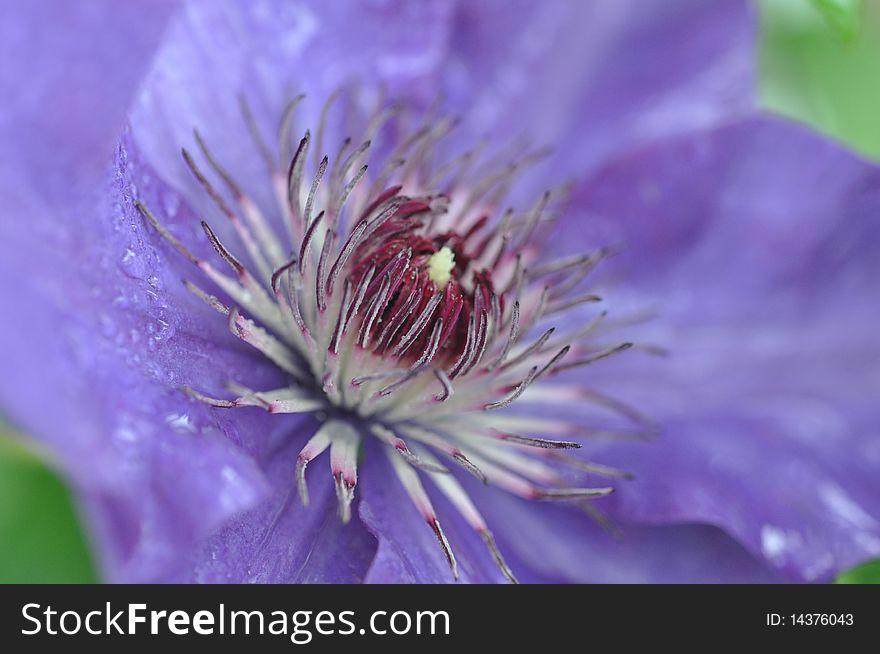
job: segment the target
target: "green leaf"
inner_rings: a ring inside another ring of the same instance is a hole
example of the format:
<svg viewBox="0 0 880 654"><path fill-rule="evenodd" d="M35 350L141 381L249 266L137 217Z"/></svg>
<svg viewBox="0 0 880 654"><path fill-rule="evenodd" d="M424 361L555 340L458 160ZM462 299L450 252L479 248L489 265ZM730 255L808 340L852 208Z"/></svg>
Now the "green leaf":
<svg viewBox="0 0 880 654"><path fill-rule="evenodd" d="M94 583L96 579L93 563L68 489L55 473L31 450L13 438L0 425L0 583Z"/></svg>
<svg viewBox="0 0 880 654"><path fill-rule="evenodd" d="M808 124L867 156L880 160L880 3L854 0L758 0L761 27L759 97L764 108Z"/></svg>
<svg viewBox="0 0 880 654"><path fill-rule="evenodd" d="M880 559L863 564L840 575L837 580L837 583L846 584L880 584Z"/></svg>
<svg viewBox="0 0 880 654"><path fill-rule="evenodd" d="M858 30L862 0L813 0L813 3L822 14L832 28L836 30L841 37L848 40L854 38Z"/></svg>

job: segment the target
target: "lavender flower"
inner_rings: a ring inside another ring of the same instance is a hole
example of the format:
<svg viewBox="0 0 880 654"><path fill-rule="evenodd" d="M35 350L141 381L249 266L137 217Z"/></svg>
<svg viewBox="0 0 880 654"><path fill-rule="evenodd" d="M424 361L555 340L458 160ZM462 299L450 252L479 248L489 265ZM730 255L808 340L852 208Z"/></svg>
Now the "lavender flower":
<svg viewBox="0 0 880 654"><path fill-rule="evenodd" d="M211 3L161 7L36 4L2 29L17 68L4 67L2 198L10 216L0 228L4 412L26 432L46 443L79 491L108 579L151 581L505 581L817 580L880 552L874 398L879 386L875 318L877 170L802 129L756 115L750 106L751 25L743 3L599 3L478 3ZM526 166L532 149L518 147L520 135L557 145L545 160ZM486 153L469 155L491 127ZM578 506L527 500L564 497ZM446 98L440 113L428 106L439 93Z"/></svg>

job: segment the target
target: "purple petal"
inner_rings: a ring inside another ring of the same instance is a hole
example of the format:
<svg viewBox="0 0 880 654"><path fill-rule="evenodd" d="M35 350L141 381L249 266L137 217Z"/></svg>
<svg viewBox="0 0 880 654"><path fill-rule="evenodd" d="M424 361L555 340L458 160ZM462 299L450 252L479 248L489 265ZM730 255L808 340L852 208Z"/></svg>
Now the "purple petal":
<svg viewBox="0 0 880 654"><path fill-rule="evenodd" d="M651 527L628 524L620 525L622 535L615 538L577 509L522 500L464 477L462 481L486 519L503 554L521 583L775 583L783 579L718 529L699 525ZM396 479L377 447L366 460L361 485L360 517L379 539L379 548L365 581L376 583L451 583L453 579L446 560L434 536L399 485L387 483ZM467 526L450 504L426 482L426 487L457 559L461 582L505 583L482 540Z"/></svg>
<svg viewBox="0 0 880 654"><path fill-rule="evenodd" d="M163 581L210 583L359 583L363 581L376 552L376 540L358 520L343 525L337 514L337 499L326 457L314 460L307 471L310 503L305 509L296 495L293 473L302 440L300 434L308 435L318 427L312 419L306 417L296 430L288 429L276 432L272 448L262 448L259 458L272 489L271 499L253 510L233 520L217 534L209 539L203 548L192 557L178 562L179 569Z"/></svg>
<svg viewBox="0 0 880 654"><path fill-rule="evenodd" d="M622 535L614 537L574 507L530 503L492 488L476 488L466 480L479 500L479 506L496 536L500 548L522 582L553 583L774 583L783 579L719 530L703 525L682 525L651 527L623 523L618 525ZM594 505L605 511L607 499Z"/></svg>
<svg viewBox="0 0 880 654"><path fill-rule="evenodd" d="M112 146L123 123L130 99L153 53L172 9L178 4L172 0L118 2L59 2L51 0L37 0L6 9L0 30L0 90L4 99L0 123L0 136L4 145L0 168L0 178L11 181L5 192L31 188L42 201L54 207L69 206L99 181L112 154Z"/></svg>
<svg viewBox="0 0 880 654"><path fill-rule="evenodd" d="M275 383L278 374L243 348L233 346L220 318L183 290L177 270L144 236L142 220L131 204L132 183L127 151L120 147L116 179L109 195L86 212L73 212L48 232L47 241L30 249L3 253L2 297L10 319L2 321L3 369L16 371L0 381L3 412L23 431L47 444L81 495L96 528L105 574L112 580L151 581L203 536L217 529L225 520L259 501L267 490L261 472L233 443L249 445L269 428L284 425L258 412L232 421L186 399L176 388L183 383L221 393L223 380L233 377L252 383ZM31 223L19 224L8 244L40 235L40 212L30 212ZM140 189L141 198L157 205L171 196L145 183ZM42 254L48 246L55 252L77 253L72 259Z"/></svg>
<svg viewBox="0 0 880 654"><path fill-rule="evenodd" d="M105 574L112 581L141 581L189 577L180 561L189 561L195 574L214 579L247 578L250 573L233 565L217 570L203 559L216 547L228 552L231 560L252 566L255 575L267 580L362 578L376 541L363 531L350 541L357 554L329 548L326 565L310 555L310 566L294 571L295 558L276 560L236 543L243 524L258 524L274 506L266 503L205 545L204 538L271 494L275 502L286 485L275 468L268 484L258 465L279 440L305 438L297 422L250 409L232 414L191 403L177 389L182 383L219 396L228 378L262 389L279 384L279 372L230 337L222 318L182 288L181 277L205 281L146 225L132 205L134 196L147 203L182 241L201 256L211 253L191 205L159 178L132 137L124 139L117 152L112 178L105 188L89 188L96 175L85 176L92 154L82 158L83 182L69 186L63 213L46 204L55 198L27 177L27 165L3 178L4 198L12 188L6 208L28 220L3 223L1 299L12 320L2 321L3 365L18 374L3 378L0 397L5 412L22 430L47 443L81 494L97 539ZM165 45L143 90L142 103L155 102L175 110L172 84L158 84L169 60L180 64L180 72L199 70L200 59L173 58L196 35L208 40L200 54L217 56L216 79L223 80L222 24L199 18L195 7L179 21L190 21L188 33L179 26ZM136 132L141 143L177 151L182 143L174 136L181 123L156 119ZM276 538L303 554L317 537L333 541L332 528L306 530L280 522ZM109 139L124 110L124 104L94 116L107 133L84 123L81 134ZM282 16L256 13L254 20L275 24L274 44L281 48L293 46ZM49 175L71 173L37 149L34 167ZM81 73L84 85L106 73L86 58ZM191 176L176 167L168 179L192 192ZM209 98L228 92L227 107L239 89L223 86L209 91ZM246 131L239 125L235 142L247 144ZM413 46L412 37L401 51L405 59ZM37 98L47 98L46 89L36 89ZM318 64L330 65L331 59L318 57ZM119 79L114 87L131 89ZM69 161L81 161L72 149ZM328 515L316 508L310 516ZM235 7L227 19L235 24ZM254 44L266 35L251 35Z"/></svg>
<svg viewBox="0 0 880 654"><path fill-rule="evenodd" d="M180 160L180 147L193 147L192 130L197 127L222 162L235 164L232 171L247 191L269 200L266 170L244 125L238 96L246 97L270 147L277 143L276 128L285 105L300 93L308 93L294 118L294 136L298 139L307 126L314 131L326 99L343 85L356 86L369 97L381 84L395 100L423 102L437 92L432 80L445 55L449 3L384 0L376 2L330 3L319 0L301 0L294 2L266 2L257 4L232 2L192 3L174 19L132 114L133 134L150 162L167 181L178 188L192 178ZM333 129L322 148L333 152L344 135ZM335 112L330 127L342 129Z"/></svg>
<svg viewBox="0 0 880 654"><path fill-rule="evenodd" d="M525 133L537 145L553 145L557 150L550 169L568 176L593 167L610 153L668 135L712 127L749 112L752 107L753 22L746 3L737 0L656 2L520 2L515 5L505 0L461 4L457 13L448 65L444 72L444 84L450 96L450 106L464 108L471 135L489 131L509 139Z"/></svg>
<svg viewBox="0 0 880 654"><path fill-rule="evenodd" d="M358 487L361 498L359 508L360 518L379 541L378 550L365 580L370 583L452 583L454 578L444 553L434 533L416 509L397 477L380 446L372 442L367 449ZM442 528L453 549L458 563L459 580L464 583L503 583L503 577L494 564L485 546L429 481L425 480L424 485L430 496Z"/></svg>
<svg viewBox="0 0 880 654"><path fill-rule="evenodd" d="M579 189L568 217L579 226L561 247L590 247L598 242L623 244L621 272L640 288L652 284L721 286L737 294L762 292L789 285L806 298L869 283L880 270L874 252L880 227L872 214L878 203L880 173L877 168L793 125L775 119L750 119L716 130L625 153L614 159ZM730 296L717 296L722 303Z"/></svg>
<svg viewBox="0 0 880 654"><path fill-rule="evenodd" d="M638 479L622 486L611 502L622 519L655 522L702 521L722 527L777 568L798 579L824 580L843 568L880 554L880 494L874 481L879 464L876 397L880 387L880 343L876 337L878 261L880 171L803 130L777 121L748 121L737 126L631 153L599 172L578 196L582 243L617 239L632 246L617 263L634 285L608 292L624 299L616 308L622 317L635 306L656 311L659 317L632 331L637 341L669 347L669 357L655 359L637 351L584 372L577 378L628 401L663 425L663 435L657 443L595 446L592 453L604 461L631 469Z"/></svg>

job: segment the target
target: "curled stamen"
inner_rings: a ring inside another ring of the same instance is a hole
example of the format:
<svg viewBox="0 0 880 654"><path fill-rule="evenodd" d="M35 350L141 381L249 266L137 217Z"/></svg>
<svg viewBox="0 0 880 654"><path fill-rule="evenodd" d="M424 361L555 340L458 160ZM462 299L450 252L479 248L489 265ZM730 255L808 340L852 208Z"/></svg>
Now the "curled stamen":
<svg viewBox="0 0 880 654"><path fill-rule="evenodd" d="M483 408L488 411L493 410L500 409L510 405L514 401L521 395L536 377L539 369L537 366L534 366L520 383L503 399L495 402L485 404Z"/></svg>
<svg viewBox="0 0 880 654"><path fill-rule="evenodd" d="M433 368L433 372L443 388L442 392L433 396L433 399L439 402L445 402L451 397L454 392L453 386L450 379L442 369L438 368Z"/></svg>

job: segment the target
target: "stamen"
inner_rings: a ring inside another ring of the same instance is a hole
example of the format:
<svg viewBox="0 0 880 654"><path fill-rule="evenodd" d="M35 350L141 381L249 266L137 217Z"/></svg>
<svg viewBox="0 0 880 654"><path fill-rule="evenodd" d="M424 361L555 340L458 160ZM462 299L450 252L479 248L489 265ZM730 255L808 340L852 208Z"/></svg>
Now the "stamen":
<svg viewBox="0 0 880 654"><path fill-rule="evenodd" d="M323 148L323 142L330 111L333 105L340 96L342 92L343 88L337 88L327 98L322 108L319 121L319 125L317 133L315 156L315 167L319 167L317 158L320 154Z"/></svg>
<svg viewBox="0 0 880 654"><path fill-rule="evenodd" d="M429 523L443 550L455 580L458 580L459 576L455 557L451 547L440 525L440 521L435 518Z"/></svg>
<svg viewBox="0 0 880 654"><path fill-rule="evenodd" d="M429 499L416 472L401 459L389 453L389 459L396 474L411 500L423 518L435 534L450 567L454 578L458 579L457 563L451 547L441 527L432 504Z"/></svg>
<svg viewBox="0 0 880 654"><path fill-rule="evenodd" d="M475 328L476 320L475 316L472 312L469 319L464 348L459 358L448 371L449 379L454 379L465 364L465 362L471 355L476 346L475 337Z"/></svg>
<svg viewBox="0 0 880 654"><path fill-rule="evenodd" d="M551 327L544 332L539 338L515 357L506 363L503 367L505 369L509 369L526 360L534 354L540 352L544 345L552 334L555 332L555 327Z"/></svg>
<svg viewBox="0 0 880 654"><path fill-rule="evenodd" d="M245 281L248 277L248 273L244 266L225 248L206 221L201 221L201 225L208 238L210 243L215 250L238 276L240 280Z"/></svg>
<svg viewBox="0 0 880 654"><path fill-rule="evenodd" d="M226 215L245 247L251 259L264 277L268 277L271 268L259 246L249 231L204 176L187 151L183 148L182 153L188 166L196 178L224 215Z"/></svg>
<svg viewBox="0 0 880 654"><path fill-rule="evenodd" d="M289 308L289 314L293 319L300 333L305 339L307 344L313 345L313 338L309 329L304 320L300 306L299 299L299 292L297 278L296 258L292 258L290 266L287 271L288 279L288 283L287 302L280 302L281 305L287 304Z"/></svg>
<svg viewBox="0 0 880 654"><path fill-rule="evenodd" d="M311 136L309 130L306 131L300 142L288 168L287 185L287 195L288 205L293 217L298 218L300 222L305 223L302 212L300 210L300 190L303 174L305 160L307 156Z"/></svg>
<svg viewBox="0 0 880 654"><path fill-rule="evenodd" d="M555 501L559 500L563 501L587 499L607 496L614 491L614 487L607 487L603 488L572 488L550 489L539 489L534 496L534 499L549 501Z"/></svg>
<svg viewBox="0 0 880 654"><path fill-rule="evenodd" d="M510 433L498 432L497 437L499 440L525 446L547 449L573 449L582 448L581 444L571 441L562 441L531 437L524 436Z"/></svg>
<svg viewBox="0 0 880 654"><path fill-rule="evenodd" d="M515 343L517 339L520 313L520 308L519 301L516 301L513 306L510 329L508 336L500 353L496 359L486 367L486 369L489 373L502 364L503 364L511 348Z"/></svg>
<svg viewBox="0 0 880 654"><path fill-rule="evenodd" d="M319 259L315 277L315 283L316 299L318 311L322 313L326 311L325 282L326 262L336 237L336 232L328 229L325 235L324 242Z"/></svg>
<svg viewBox="0 0 880 654"><path fill-rule="evenodd" d="M262 137L250 106L244 94L240 94L239 99L240 109L246 125L251 137L266 165L270 173L274 172L275 168L275 164L274 157Z"/></svg>
<svg viewBox="0 0 880 654"><path fill-rule="evenodd" d="M487 482L486 475L467 457L462 452L459 448L452 445L446 438L439 434L422 427L413 425L406 425L401 427L415 439L433 448L451 458L468 472L483 483Z"/></svg>
<svg viewBox="0 0 880 654"><path fill-rule="evenodd" d="M230 308L222 302L215 296L206 292L188 280L184 280L183 283L187 289L221 314L225 315L229 315Z"/></svg>
<svg viewBox="0 0 880 654"><path fill-rule="evenodd" d="M374 321L385 306L386 301L391 289L392 281L391 272L386 272L382 279L382 284L377 295L373 299L367 309L367 316L362 322L358 337L363 349L368 349L370 335Z"/></svg>
<svg viewBox="0 0 880 654"><path fill-rule="evenodd" d="M631 480L635 478L635 475L629 472L621 470L600 464L586 461L556 452L552 452L552 457L572 467L588 473L605 477Z"/></svg>
<svg viewBox="0 0 880 654"><path fill-rule="evenodd" d="M554 289L554 293L555 297L561 297L573 289L596 268L597 265L609 256L615 254L617 250L606 246L591 254L567 281L557 284Z"/></svg>
<svg viewBox="0 0 880 654"><path fill-rule="evenodd" d="M253 231L254 240L249 231L245 229L243 225L237 226L237 216L233 223L250 253L252 248L260 253L260 258L254 258L255 263L259 265L260 259L267 259L273 266L281 261L283 256L275 235L251 199L243 192L230 175L220 164L210 150L198 131L194 129L194 136L198 146L206 160L230 191L241 208L245 217ZM187 163L193 170L194 164L186 152L184 157L189 159ZM204 175L196 174L200 182ZM263 272L270 264L264 264ZM218 202L219 195L213 201ZM202 182L203 187L207 182Z"/></svg>
<svg viewBox="0 0 880 654"><path fill-rule="evenodd" d="M347 182L340 193L335 206L334 217L337 218L341 214L343 206L354 189L366 173L368 169L368 165L365 164L358 170L349 182Z"/></svg>
<svg viewBox="0 0 880 654"><path fill-rule="evenodd" d="M291 155L290 150L290 139L292 118L295 111L298 106L305 97L303 93L290 100L283 110L279 125L279 140L280 166L285 166L290 160Z"/></svg>
<svg viewBox="0 0 880 654"><path fill-rule="evenodd" d="M367 223L362 221L354 230L347 240L336 259L331 269L329 277L327 281L326 290L328 296L332 295L332 292L335 285L338 274L347 262L355 248L359 244L360 240L367 228Z"/></svg>
<svg viewBox="0 0 880 654"><path fill-rule="evenodd" d="M485 352L487 344L488 328L488 314L484 309L480 314L480 319L479 328L476 334L476 347L472 350L472 355L459 373L464 376L480 363Z"/></svg>
<svg viewBox="0 0 880 654"><path fill-rule="evenodd" d="M344 285L342 299L341 297L339 313L332 334L330 349L333 354L338 354L339 348L339 343L345 326L348 307L349 296L351 292L351 284L350 280L346 280Z"/></svg>
<svg viewBox="0 0 880 654"><path fill-rule="evenodd" d="M607 349L587 357L557 367L553 373L559 373L577 367L588 365L607 358L632 348L632 343L627 342Z"/></svg>
<svg viewBox="0 0 880 654"><path fill-rule="evenodd" d="M357 483L357 452L360 442L360 437L349 424L338 421L332 420L325 423L331 436L330 454L332 474L334 478L339 506L339 515L342 522L347 524L351 517L351 506L354 496L354 490Z"/></svg>
<svg viewBox="0 0 880 654"><path fill-rule="evenodd" d="M234 408L239 406L235 401L218 399L207 396L187 386L180 386L181 391L191 398L203 403L219 408Z"/></svg>
<svg viewBox="0 0 880 654"><path fill-rule="evenodd" d="M408 295L404 295L398 296L405 298L398 308L393 313L380 335L376 345L376 351L384 351L389 343L393 340L405 323L411 316L413 311L420 303L422 298L423 292L421 287L417 287Z"/></svg>
<svg viewBox="0 0 880 654"><path fill-rule="evenodd" d="M449 474L449 470L435 461L431 463L424 461L418 456L410 450L405 441L394 434L394 432L384 426L376 424L372 426L371 431L378 438L392 447L411 465L427 472L433 472L441 474Z"/></svg>
<svg viewBox="0 0 880 654"><path fill-rule="evenodd" d="M298 260L298 269L301 276L305 272L306 255L317 228L325 214L322 210L309 225L301 244Z"/></svg>
<svg viewBox="0 0 880 654"><path fill-rule="evenodd" d="M591 293L578 296L550 305L544 313L545 317L561 312L584 303L593 303L602 301L601 297Z"/></svg>
<svg viewBox="0 0 880 654"><path fill-rule="evenodd" d="M324 156L320 163L316 174L313 180L306 203L303 218L304 222L308 225L311 218L311 212L317 192L328 164L328 157Z"/></svg>
<svg viewBox="0 0 880 654"><path fill-rule="evenodd" d="M539 370L537 366L534 366L520 383L504 398L496 402L489 403L484 405L483 409L488 411L503 408L509 405L521 395L535 378Z"/></svg>
<svg viewBox="0 0 880 654"><path fill-rule="evenodd" d="M531 239L538 221L547 205L551 196L550 192L546 191L537 202L533 208L529 213L521 236L516 245L512 246L514 250L522 250Z"/></svg>
<svg viewBox="0 0 880 654"><path fill-rule="evenodd" d="M433 368L433 372L443 388L442 393L434 395L433 399L439 402L445 402L453 395L454 391L451 381L444 371L439 368Z"/></svg>
<svg viewBox="0 0 880 654"><path fill-rule="evenodd" d="M595 498L605 496L613 492L613 487L595 488L540 488L479 456L472 454L472 458L477 462L488 478L489 483L495 484L514 494L530 500L553 501L569 501Z"/></svg>
<svg viewBox="0 0 880 654"><path fill-rule="evenodd" d="M171 234L156 218L140 200L135 200L134 205L141 214L160 235L160 236L180 253L185 258L197 266L201 267L201 261L196 257Z"/></svg>
<svg viewBox="0 0 880 654"><path fill-rule="evenodd" d="M517 583L516 578L504 559L494 540L493 536L487 527L485 521L467 494L457 480L452 475L439 475L431 474L430 478L475 531L479 534L490 551L493 559L507 580L511 583ZM435 460L428 452L423 455L427 460Z"/></svg>
<svg viewBox="0 0 880 654"><path fill-rule="evenodd" d="M299 453L296 466L295 474L297 482L298 493L303 506L307 507L309 503L309 495L305 475L306 468L309 462L325 451L331 445L331 428L328 423L323 423Z"/></svg>
<svg viewBox="0 0 880 654"><path fill-rule="evenodd" d="M509 582L513 584L519 583L504 559L497 546L491 532L487 530L479 532L483 540L487 546L496 564Z"/></svg>
<svg viewBox="0 0 880 654"><path fill-rule="evenodd" d="M434 312L441 301L443 296L439 294L435 294L429 301L419 318L415 321L396 347L392 349L392 355L399 357L404 353L414 341L417 336L432 317Z"/></svg>

